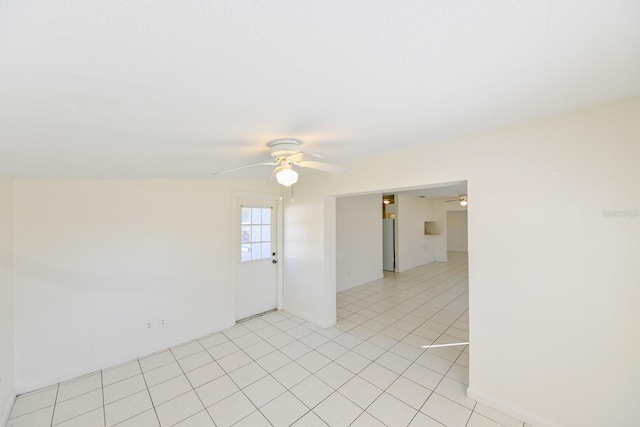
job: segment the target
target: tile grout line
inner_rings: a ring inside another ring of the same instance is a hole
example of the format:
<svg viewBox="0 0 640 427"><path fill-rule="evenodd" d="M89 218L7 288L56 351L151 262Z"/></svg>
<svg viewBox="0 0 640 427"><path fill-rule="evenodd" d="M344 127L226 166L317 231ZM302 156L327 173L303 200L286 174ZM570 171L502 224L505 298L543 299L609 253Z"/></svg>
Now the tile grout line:
<svg viewBox="0 0 640 427"><path fill-rule="evenodd" d="M442 380L446 377L446 373L441 375L443 376L442 377L438 383L434 388L435 389L431 390L425 387L420 384L416 383L420 386L421 386L430 391L429 395L425 401L421 406L422 407L429 399L435 392L435 390ZM402 372L398 374L398 378L401 377L406 378L401 375L405 372L415 363L416 363L414 359L414 361L409 361L411 362ZM367 411L367 409L373 405L373 403L381 396L379 396L365 408L364 412L367 412L369 415L381 422L383 421L379 420L374 416L368 412ZM429 320L438 313L443 310L450 304L455 300L456 299L454 299L437 312L435 313L425 321L425 322ZM387 391L396 380L397 382L397 378L383 390L382 389L382 393L386 393ZM422 413L420 409L417 409L417 411L409 422L410 424L418 413ZM377 358L370 364L372 364L386 353L390 352L390 348L389 350L387 350ZM395 371L392 371L388 368L379 364L378 365L395 373ZM450 288L435 296L434 298L449 290ZM398 400L400 400L392 394L388 393L386 394L388 394ZM413 409L415 409L414 408L404 402L400 401L403 403ZM464 313L457 318L458 319L464 315ZM411 381L415 383L415 382L407 378L407 380ZM443 331L440 336L444 335ZM398 343L403 341L397 340ZM425 349L422 354L426 353ZM363 380L368 381L364 377ZM401 356L396 354L396 355L400 357L403 357ZM418 328L417 326L413 331ZM439 374L441 373L434 371L435 372ZM433 341L433 342L437 341L437 339ZM408 361L409 359L404 358ZM395 353L392 352L392 354L395 354ZM375 387L375 384L371 384L374 385ZM451 285L454 286L456 285ZM466 309L465 312L467 311ZM407 334L408 335L411 333ZM389 347L392 348L394 347ZM429 369L431 368L426 368Z"/></svg>
<svg viewBox="0 0 640 427"><path fill-rule="evenodd" d="M102 406L103 418L104 426L106 427L107 422L106 419L106 408L104 392L104 385L103 372L101 369L100 373L100 377L102 396Z"/></svg>
<svg viewBox="0 0 640 427"><path fill-rule="evenodd" d="M463 292L459 295L454 298L448 303L439 310L433 314L422 323L421 325L425 323L431 319L433 317L442 311L451 304L458 298L463 294L468 291L468 290ZM447 289L434 296L429 300L422 304L426 304L441 295L447 292L452 288L456 286L460 283L464 281L465 280L464 278L454 284L453 284ZM435 388L439 385L446 376L446 372L445 374L442 374L442 377L434 389L434 390L430 390L429 397L425 400L426 403L433 393L435 393ZM452 325L456 322L468 312L468 308L467 308L450 324ZM369 366L385 354L391 351L389 350L395 346L395 345L387 349L386 349L384 353L383 353L371 362L367 367ZM404 372L414 363L416 363L417 358L413 361L409 361L411 360L404 358L412 363L406 368L399 374L398 373L398 377L401 377ZM378 419L366 411L380 396L378 396L364 411L374 418ZM392 383L383 390L382 391L383 393L387 392L387 391L392 384L398 379L396 378ZM447 329L452 326L448 326L446 330L441 333L439 337L435 340L433 342L437 341L441 336L445 334L445 333ZM415 328L410 332L405 335L405 337L409 335L414 331L420 327L421 326L418 326ZM417 413L421 412L419 408L412 418L412 420L414 419L417 414ZM418 309L415 309L410 312L406 314L403 318L417 310ZM396 342L397 340L396 344L402 342L401 340L394 339ZM400 357L404 357L395 353L391 352L393 354ZM378 365L386 369L389 369L379 364ZM401 303L393 307L396 307L402 304L403 303ZM462 353L461 351L460 354L456 359L459 358ZM396 397L391 394L389 395L397 399ZM413 409L415 409L409 405L405 404L406 405ZM364 380L370 382L365 378L361 378ZM452 366L456 363L453 361ZM447 371L448 374L448 372L451 368L451 366ZM347 399L351 401L348 397L345 396ZM418 293L420 294L426 291L425 289L425 291ZM391 307L390 309L386 311L392 310L392 308ZM377 387L374 383L372 385ZM384 314L386 312L384 312L380 314ZM380 334L380 332L379 332L375 334ZM364 308L360 310L367 309L365 308ZM424 388L428 390L429 390L426 387ZM390 371L395 373L395 371ZM439 374L441 373L437 372L435 372ZM376 344L370 343L374 345ZM425 352L427 351L423 351L423 353ZM366 367L362 369L366 369ZM423 385L417 384L421 386ZM442 397L446 398L446 396ZM447 398L449 401L450 399ZM357 403L356 406L358 406ZM351 402L354 403L356 402ZM458 402L453 402L456 403Z"/></svg>
<svg viewBox="0 0 640 427"><path fill-rule="evenodd" d="M370 363L360 370L358 374L355 374L348 382L355 377L359 377L363 380L368 382L373 386L379 389L376 385L372 383L365 378L360 377L359 373L365 370L365 369L373 364L377 360L385 354L389 352L390 352L390 348L393 348L395 345L388 349L380 348L383 350L385 350L382 354L375 359L369 359ZM362 410L362 407L356 403L354 402L347 396L342 393L337 389L335 389L320 378L316 377L317 378L322 381L329 386L329 387L352 403L357 407ZM383 421L379 420L374 416L368 412L367 411L367 409L383 394L381 394L365 408L363 410L356 418L352 423L357 421L357 420L362 414L366 412L375 419L381 422ZM459 297L456 297L441 309L428 318L425 322L427 321L441 311L458 298ZM429 300L430 301L444 293L448 291L451 287L456 286L456 285L461 282L456 282L458 283L454 284L449 288L440 293ZM326 397L320 402L315 405L314 408L318 406L332 395L330 393L330 395ZM385 393L388 389L397 379L397 378L390 384L384 390L383 388L382 393ZM376 363L377 365L394 373L395 374L396 372L389 369L382 365ZM344 330L342 335L337 336L333 339L330 341L333 341L340 336L345 334L349 332ZM412 364L416 362L410 360L411 364L407 367L402 372L405 372L411 365ZM393 338L389 337L388 338L392 339L398 343L402 341ZM456 320L462 316L469 310L465 310ZM435 392L435 390L430 390L431 392L428 397L425 401L431 396L431 394ZM376 332L373 336L381 334L380 333L380 332ZM373 346L380 347L373 343L369 343ZM399 373L401 374L397 374L398 378L402 376L402 373ZM403 357L392 352L391 353L397 356L401 357ZM362 342L370 341L367 338L366 340L362 340ZM396 397L391 394L389 395L397 399ZM403 303L401 303L394 306L395 307L396 307ZM416 413L421 412L419 408ZM346 382L339 387L340 389ZM406 406L408 406L413 409L415 409L409 405ZM335 358L331 361L335 362ZM443 379L446 375L442 375ZM386 311L392 310L392 308L391 307L390 309ZM348 349L349 352L353 349ZM444 332L440 334L443 336ZM314 372L311 374L315 376ZM365 308L360 309L363 310L367 308ZM408 361L409 359L404 358ZM322 419L318 414L315 415L319 416ZM415 414L413 418L411 419L415 418ZM412 310L412 312L414 311L416 310ZM380 314L384 314L384 312ZM361 324L358 326L362 326ZM413 329L417 329L417 327ZM313 411L313 407L311 410ZM339 346L339 343L335 343L338 344ZM337 363L339 364L339 362L336 362Z"/></svg>
<svg viewBox="0 0 640 427"><path fill-rule="evenodd" d="M215 425L216 424L208 410L207 407L202 400L193 384L187 375L179 361L181 359L177 359L171 348L169 350L174 358L180 369L183 375L191 387L192 389L163 403L166 403L192 391L193 391L196 396L202 405L204 409L203 410ZM214 362L217 360L211 356L201 343L197 339L192 342L197 342L203 349L208 354L212 357ZM177 422L179 423L192 417L196 415L202 411L199 411L194 414L192 414L184 419ZM187 357L192 356L191 355L183 357L183 359ZM222 367L220 368L224 371ZM199 352L194 354L201 353Z"/></svg>
<svg viewBox="0 0 640 427"><path fill-rule="evenodd" d="M59 382L56 387L56 396L54 402L53 409L51 417L51 426L53 426L53 422L55 417L55 412L57 404L57 399L59 394L60 384Z"/></svg>
<svg viewBox="0 0 640 427"><path fill-rule="evenodd" d="M159 425L162 425L157 412L156 407L153 401L153 399L150 392L150 388L147 382L147 380L144 374L144 371L141 364L140 359L136 359L141 372L142 378L145 384L147 393L149 397L152 407ZM137 414L129 418L118 423L119 424L127 420L129 420L147 411L143 411L143 412ZM135 394L129 395L132 396L138 393L133 393ZM105 426L108 427L112 427L110 426Z"/></svg>

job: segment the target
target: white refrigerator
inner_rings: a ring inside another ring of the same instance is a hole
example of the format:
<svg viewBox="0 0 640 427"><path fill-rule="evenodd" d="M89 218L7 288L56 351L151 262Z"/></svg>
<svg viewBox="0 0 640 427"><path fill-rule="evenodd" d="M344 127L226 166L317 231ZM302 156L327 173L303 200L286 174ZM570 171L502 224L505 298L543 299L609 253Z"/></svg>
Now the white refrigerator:
<svg viewBox="0 0 640 427"><path fill-rule="evenodd" d="M388 271L395 272L395 219L383 219L383 270Z"/></svg>

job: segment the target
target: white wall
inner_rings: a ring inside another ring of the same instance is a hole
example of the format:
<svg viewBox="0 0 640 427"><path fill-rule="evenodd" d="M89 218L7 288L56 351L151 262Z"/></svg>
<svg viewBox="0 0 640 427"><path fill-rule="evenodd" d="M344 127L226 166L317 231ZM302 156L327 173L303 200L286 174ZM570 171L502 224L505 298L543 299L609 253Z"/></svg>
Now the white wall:
<svg viewBox="0 0 640 427"><path fill-rule="evenodd" d="M8 179L0 179L0 424L2 426L8 417L15 396L14 373L14 334L13 293L13 181Z"/></svg>
<svg viewBox="0 0 640 427"><path fill-rule="evenodd" d="M300 185L297 184L295 202L284 198L284 263L283 267L284 283L284 302L283 309L314 323L324 327L332 326L336 320L336 226L336 197L319 197L313 191L305 193L300 191ZM332 240L332 245L323 245L324 240ZM322 174L326 179L333 180L337 178Z"/></svg>
<svg viewBox="0 0 640 427"><path fill-rule="evenodd" d="M16 383L19 391L26 391L131 359L233 324L235 319L232 268L235 259L232 252L231 208L232 190L277 193L277 187L260 182L187 180L181 181L145 180L16 180L15 185L15 297ZM151 331L145 328L147 320L154 322ZM167 325L160 329L159 319L165 319Z"/></svg>
<svg viewBox="0 0 640 427"><path fill-rule="evenodd" d="M304 242L305 251L298 256L305 267L304 276L293 270L284 274L296 287L303 277L305 293L314 296L331 288L323 267L333 261L321 248L335 246L335 235L321 231L330 220L311 213L321 211L329 196L404 189L438 183L468 180L469 203L470 305L471 345L470 396L535 425L571 426L640 425L640 370L635 368L640 348L638 339L640 288L640 217L603 217L602 210L640 210L640 167L640 97L584 110L572 112L413 150L401 151L351 164L348 173L338 178L307 176L298 187L298 194L304 194L304 206L294 207L306 212L304 225L284 219L296 232L295 241ZM301 303L308 315L329 318L332 309ZM285 270L295 266L286 259ZM513 201L514 193L523 196Z"/></svg>
<svg viewBox="0 0 640 427"><path fill-rule="evenodd" d="M383 277L382 264L382 193L362 196L337 198L336 203L336 289L339 292Z"/></svg>
<svg viewBox="0 0 640 427"><path fill-rule="evenodd" d="M401 272L435 261L435 242L438 236L424 235L424 221L433 221L433 204L430 200L420 198L414 194L408 194L400 193L396 195L395 203L396 205L396 224L397 236L396 259L396 271Z"/></svg>
<svg viewBox="0 0 640 427"><path fill-rule="evenodd" d="M448 211L446 219L447 239L447 247L448 251L464 252L468 252L468 238L467 215L467 211Z"/></svg>

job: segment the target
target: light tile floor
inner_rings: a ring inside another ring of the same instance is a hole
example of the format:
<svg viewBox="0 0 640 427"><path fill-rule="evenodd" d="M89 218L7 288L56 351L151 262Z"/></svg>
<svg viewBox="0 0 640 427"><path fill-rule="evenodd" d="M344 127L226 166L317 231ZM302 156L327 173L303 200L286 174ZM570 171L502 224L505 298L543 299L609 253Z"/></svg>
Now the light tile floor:
<svg viewBox="0 0 640 427"><path fill-rule="evenodd" d="M242 323L224 331L124 364L17 397L7 426L51 427L125 427L328 426L374 426L523 427L523 423L467 398L469 346L421 350L420 345L466 341L468 337L468 286L466 253L449 253L449 262L429 264L404 273L386 273L384 278L337 294L338 323L325 330L285 312L275 312Z"/></svg>

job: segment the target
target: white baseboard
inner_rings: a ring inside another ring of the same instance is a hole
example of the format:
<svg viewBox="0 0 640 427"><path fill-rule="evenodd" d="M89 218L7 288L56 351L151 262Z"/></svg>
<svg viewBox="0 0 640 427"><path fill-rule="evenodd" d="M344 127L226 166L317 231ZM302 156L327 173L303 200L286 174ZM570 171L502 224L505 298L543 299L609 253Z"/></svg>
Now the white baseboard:
<svg viewBox="0 0 640 427"><path fill-rule="evenodd" d="M526 423L534 427L554 427L552 424L526 412L515 408L491 397L479 392L477 392L469 387L467 390L467 396L472 399L477 401L510 416Z"/></svg>
<svg viewBox="0 0 640 427"><path fill-rule="evenodd" d="M340 292L345 291L364 284L384 278L384 274L381 274L373 276L367 278L349 282L345 283L340 286L336 286L337 288L337 292Z"/></svg>
<svg viewBox="0 0 640 427"><path fill-rule="evenodd" d="M319 326L323 328L327 328L332 326L335 324L335 320L332 324L327 324L327 322L323 322L308 315L304 313L296 311L296 310L286 306L282 306L282 310L301 318L315 325Z"/></svg>

